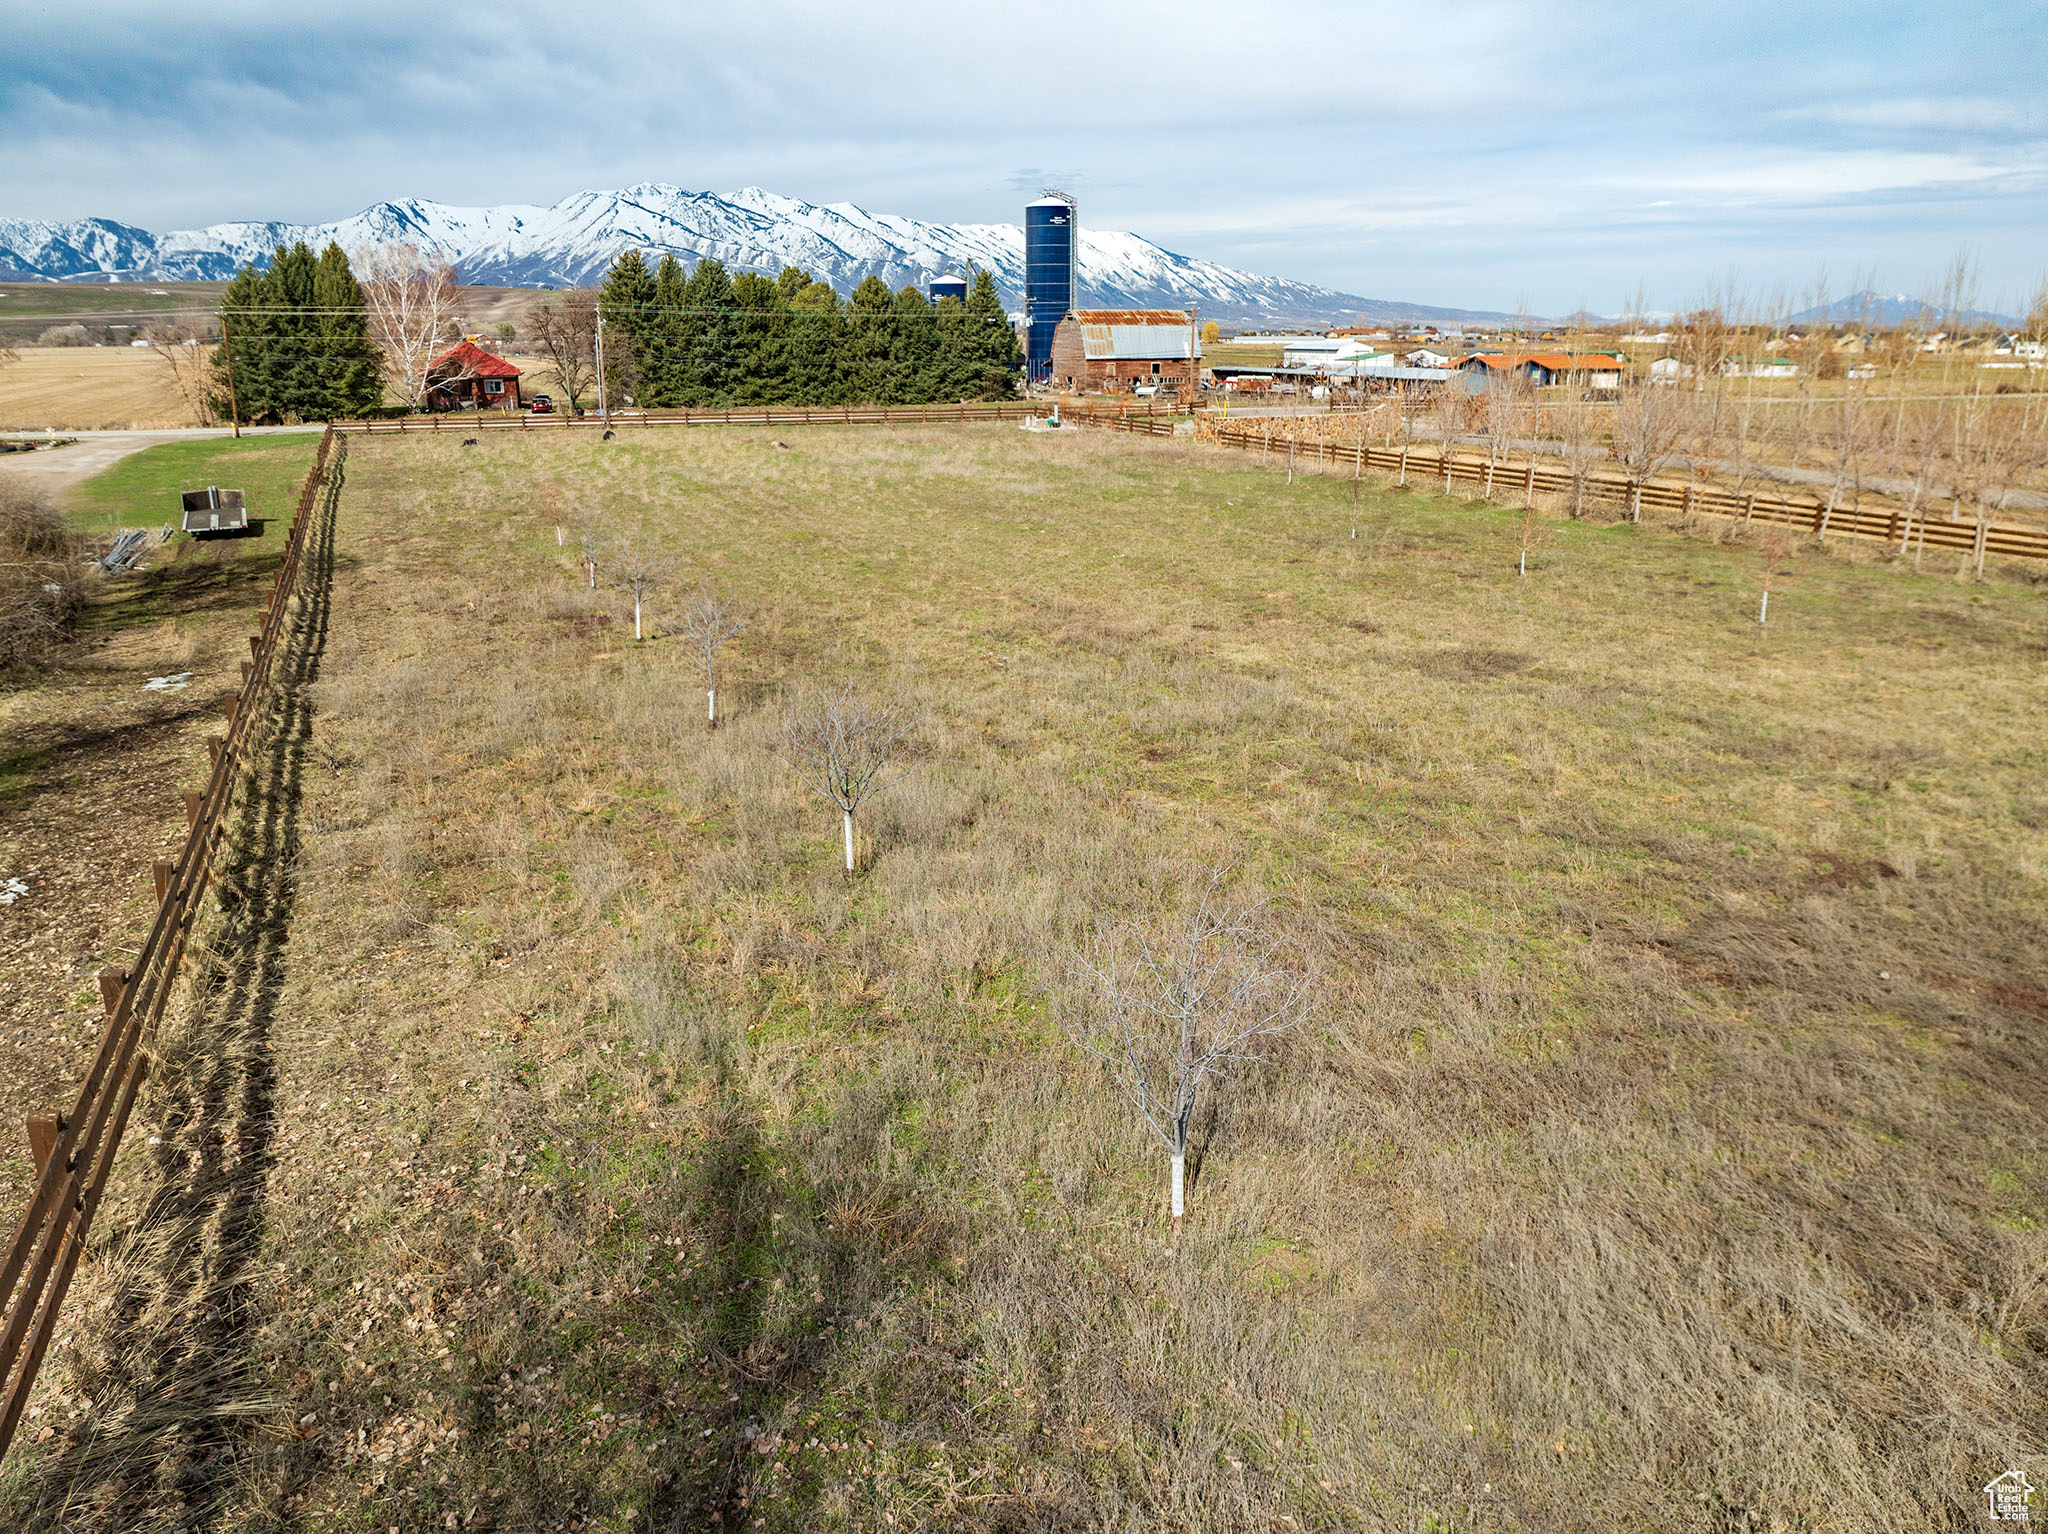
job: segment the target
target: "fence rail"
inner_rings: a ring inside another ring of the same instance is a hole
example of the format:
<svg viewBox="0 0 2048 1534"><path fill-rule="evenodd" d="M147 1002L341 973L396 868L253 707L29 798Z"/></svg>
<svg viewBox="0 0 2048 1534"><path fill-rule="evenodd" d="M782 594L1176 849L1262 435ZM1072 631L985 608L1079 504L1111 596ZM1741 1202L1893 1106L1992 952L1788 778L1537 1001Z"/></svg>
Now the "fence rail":
<svg viewBox="0 0 2048 1534"><path fill-rule="evenodd" d="M36 1167L35 1186L0 1269L0 1297L6 1301L0 1336L0 1451L3 1456L21 1419L102 1197L138 1092L150 1069L149 1050L178 974L225 829L240 767L288 620L286 616L324 484L330 500L336 493L347 444L332 427L322 436L315 461L300 490L277 575L242 667L242 687L230 704L225 730L207 739L211 768L204 789L183 794L189 832L175 861L154 863L157 914L131 968L105 970L97 977L107 1020L101 1044L70 1111L31 1114L27 1128Z"/></svg>
<svg viewBox="0 0 2048 1534"><path fill-rule="evenodd" d="M1743 522L1785 525L1822 536L1843 536L1886 542L1903 554L1911 547L1968 551L1980 564L1986 555L2048 561L2048 530L2023 524L1940 521L1902 507L1834 505L1785 493L1730 492L1710 485L1639 479L1600 471L1580 473L1527 460L1507 461L1461 456L1440 446L1429 450L1292 438L1265 428L1196 417L1198 439L1267 455L1289 455L1313 462L1396 476L1401 483L1478 486L1489 495L1503 490L1531 502L1539 494L1619 507L1633 515L1645 507L1684 515L1713 515ZM1076 420L1148 436L1172 436L1175 424L1162 416L1074 411Z"/></svg>
<svg viewBox="0 0 2048 1534"><path fill-rule="evenodd" d="M1025 419L1046 414L1049 406L1020 403L913 406L773 407L664 411L613 411L607 416L508 412L499 417L436 415L389 420L335 421L330 427L337 432L368 435L437 432L515 431L606 428L615 431L664 425L949 424Z"/></svg>

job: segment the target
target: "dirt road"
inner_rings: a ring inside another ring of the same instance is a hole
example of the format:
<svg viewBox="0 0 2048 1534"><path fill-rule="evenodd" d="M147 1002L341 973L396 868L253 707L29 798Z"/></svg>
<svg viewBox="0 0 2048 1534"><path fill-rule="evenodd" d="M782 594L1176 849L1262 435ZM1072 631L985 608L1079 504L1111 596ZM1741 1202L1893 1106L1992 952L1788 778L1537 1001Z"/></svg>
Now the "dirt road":
<svg viewBox="0 0 2048 1534"><path fill-rule="evenodd" d="M144 431L85 432L73 434L78 439L63 447L41 448L32 452L0 454L0 473L36 483L59 495L130 454L164 443L230 435L226 428L185 428ZM321 425L300 426L244 427L244 436L321 431Z"/></svg>

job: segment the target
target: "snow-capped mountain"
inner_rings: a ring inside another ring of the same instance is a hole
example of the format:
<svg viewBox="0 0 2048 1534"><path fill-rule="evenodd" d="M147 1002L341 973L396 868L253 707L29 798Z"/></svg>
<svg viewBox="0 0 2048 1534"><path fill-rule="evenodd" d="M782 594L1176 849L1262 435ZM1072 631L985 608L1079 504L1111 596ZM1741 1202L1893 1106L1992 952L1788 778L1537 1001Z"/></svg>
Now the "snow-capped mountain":
<svg viewBox="0 0 2048 1534"><path fill-rule="evenodd" d="M619 191L585 191L554 204L461 208L417 199L380 203L346 219L327 224L229 223L159 235L99 218L61 224L0 218L0 280L84 281L221 280L249 261L262 265L280 243L303 239L317 248L332 240L349 250L399 239L439 252L456 263L464 283L507 286L567 286L595 284L619 252L634 245L656 256L672 252L687 265L714 256L732 269L772 274L796 264L846 293L872 273L894 288L975 266L992 271L1010 308L1022 308L1022 227L1008 224L944 225L867 211L850 203L818 205L750 186L726 197L651 182ZM1506 317L1377 300L1241 271L1171 252L1134 234L1083 227L1080 269L1084 305L1199 307L1203 317L1234 325L1344 321L1359 317L1375 322Z"/></svg>
<svg viewBox="0 0 2048 1534"><path fill-rule="evenodd" d="M1788 323L1796 325L1831 324L1861 324L1887 330L1907 325L1938 328L1951 321L1964 326L2010 326L2019 323L2013 317L1972 308L1964 309L1952 315L1935 302L1903 293L1882 294L1868 289L1834 301L1824 312L1816 305L1789 316Z"/></svg>

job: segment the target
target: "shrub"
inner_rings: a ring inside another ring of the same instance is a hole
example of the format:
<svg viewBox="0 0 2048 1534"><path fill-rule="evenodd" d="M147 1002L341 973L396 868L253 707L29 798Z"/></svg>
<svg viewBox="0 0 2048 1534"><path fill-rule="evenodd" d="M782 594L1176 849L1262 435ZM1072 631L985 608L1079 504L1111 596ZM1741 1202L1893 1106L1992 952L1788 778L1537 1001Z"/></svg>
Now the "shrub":
<svg viewBox="0 0 2048 1534"><path fill-rule="evenodd" d="M40 661L68 632L80 606L82 593L78 541L42 490L0 479L0 670Z"/></svg>

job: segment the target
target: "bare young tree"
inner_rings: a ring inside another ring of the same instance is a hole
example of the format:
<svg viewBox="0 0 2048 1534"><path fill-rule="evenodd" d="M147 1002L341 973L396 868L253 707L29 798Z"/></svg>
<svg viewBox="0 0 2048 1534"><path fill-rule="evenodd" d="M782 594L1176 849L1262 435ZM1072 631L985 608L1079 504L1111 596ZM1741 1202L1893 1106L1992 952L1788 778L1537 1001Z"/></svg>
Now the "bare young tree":
<svg viewBox="0 0 2048 1534"><path fill-rule="evenodd" d="M212 396L214 346L202 343L191 331L172 323L146 327L140 338L147 342L152 354L165 364L177 392L199 426L212 426L216 420Z"/></svg>
<svg viewBox="0 0 2048 1534"><path fill-rule="evenodd" d="M1767 623L1769 600L1774 583L1790 564L1796 549L1796 541L1792 530L1783 525L1767 525L1762 531L1759 539L1762 558L1762 587L1758 621L1761 627Z"/></svg>
<svg viewBox="0 0 2048 1534"><path fill-rule="evenodd" d="M1640 523L1642 485L1678 457L1691 423L1693 397L1678 388L1647 379L1625 380L1614 415L1612 441L1616 459L1629 471L1631 481L1630 522Z"/></svg>
<svg viewBox="0 0 2048 1534"><path fill-rule="evenodd" d="M448 348L447 331L459 310L455 267L411 244L389 243L356 252L350 260L363 292L370 335L381 352L388 383L412 413L422 410L433 383L462 383L468 374L429 380L429 367Z"/></svg>
<svg viewBox="0 0 2048 1534"><path fill-rule="evenodd" d="M902 699L883 699L856 692L849 681L838 694L804 692L792 700L784 720L782 755L808 787L837 806L842 814L846 875L856 873L855 816L863 803L912 772L915 762L897 763L910 745L920 722L916 713Z"/></svg>
<svg viewBox="0 0 2048 1534"><path fill-rule="evenodd" d="M612 542L605 564L611 584L632 596L635 642L643 640L643 608L647 597L674 578L674 562L643 533L618 537ZM597 561L591 561L593 572Z"/></svg>
<svg viewBox="0 0 2048 1534"><path fill-rule="evenodd" d="M1524 434L1533 438L1535 430L1533 391L1527 374L1520 370L1511 370L1488 377L1481 407L1481 433L1488 454L1483 497L1491 501L1496 470L1506 454Z"/></svg>
<svg viewBox="0 0 2048 1534"><path fill-rule="evenodd" d="M716 593L701 581L683 605L681 625L683 633L697 646L705 665L707 689L707 728L717 728L717 655L720 648L744 629L744 620L737 603Z"/></svg>
<svg viewBox="0 0 2048 1534"><path fill-rule="evenodd" d="M580 396L594 389L596 374L595 348L597 312L596 294L588 289L571 289L558 300L542 300L528 319L529 336L549 361L571 413L579 409Z"/></svg>
<svg viewBox="0 0 2048 1534"><path fill-rule="evenodd" d="M1203 1086L1234 1068L1261 1062L1273 1040L1298 1024L1307 1013L1312 978L1288 956L1261 903L1228 897L1222 888L1225 871L1212 875L1201 895L1183 914L1156 922L1126 919L1098 922L1087 947L1068 954L1069 993L1061 1010L1063 1024L1074 1045L1103 1063L1117 1086L1164 1145L1170 1158L1170 1213L1177 1232L1185 1211L1185 1164L1195 1112Z"/></svg>
<svg viewBox="0 0 2048 1534"><path fill-rule="evenodd" d="M581 557L586 569L588 589L594 590L599 561L599 555L602 550L602 537L595 523L586 523L581 529L579 535L579 546Z"/></svg>

